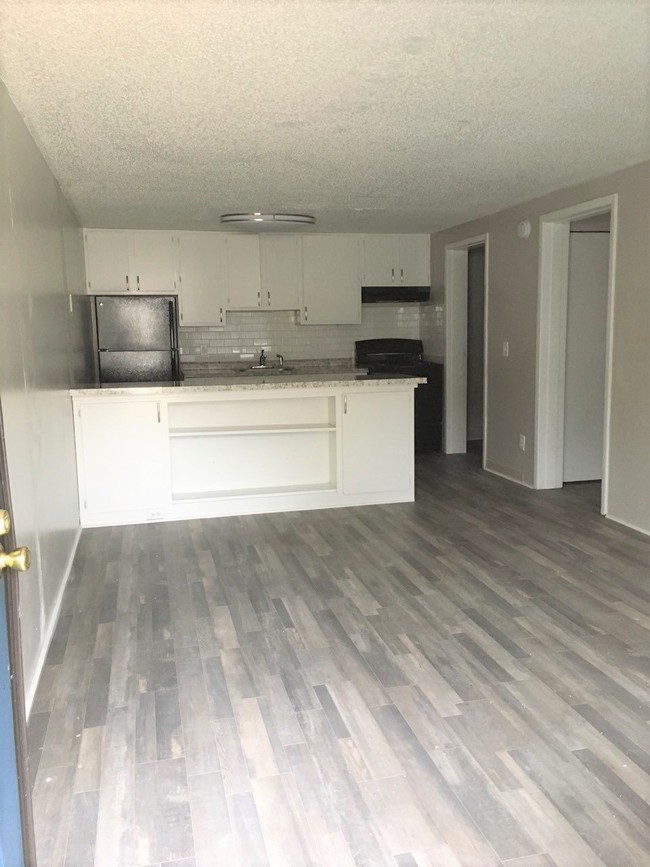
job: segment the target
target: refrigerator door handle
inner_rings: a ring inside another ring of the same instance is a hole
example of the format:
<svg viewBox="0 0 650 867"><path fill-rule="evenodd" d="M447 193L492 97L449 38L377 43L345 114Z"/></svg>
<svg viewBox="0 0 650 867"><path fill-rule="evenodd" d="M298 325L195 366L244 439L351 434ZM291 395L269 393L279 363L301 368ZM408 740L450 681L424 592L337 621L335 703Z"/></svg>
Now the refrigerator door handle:
<svg viewBox="0 0 650 867"><path fill-rule="evenodd" d="M171 349L174 351L178 348L176 344L176 332L174 320L174 304L171 300L168 305L169 311L169 320L170 342Z"/></svg>

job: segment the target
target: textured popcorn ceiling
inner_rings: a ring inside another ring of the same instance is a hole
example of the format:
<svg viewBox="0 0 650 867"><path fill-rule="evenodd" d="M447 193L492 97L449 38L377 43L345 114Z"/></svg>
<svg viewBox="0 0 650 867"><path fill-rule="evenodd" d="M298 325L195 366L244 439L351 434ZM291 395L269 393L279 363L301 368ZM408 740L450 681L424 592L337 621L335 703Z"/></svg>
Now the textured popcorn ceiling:
<svg viewBox="0 0 650 867"><path fill-rule="evenodd" d="M642 0L382 0L50 0L0 0L2 79L86 226L216 228L221 212L247 210L315 213L320 231L434 231L578 181L592 178L650 157L648 1Z"/></svg>

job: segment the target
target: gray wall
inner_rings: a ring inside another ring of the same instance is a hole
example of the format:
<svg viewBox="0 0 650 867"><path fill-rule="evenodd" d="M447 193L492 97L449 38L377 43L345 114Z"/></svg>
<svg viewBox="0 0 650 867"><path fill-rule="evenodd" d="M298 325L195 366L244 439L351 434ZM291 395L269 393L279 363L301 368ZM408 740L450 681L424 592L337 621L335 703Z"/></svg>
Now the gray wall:
<svg viewBox="0 0 650 867"><path fill-rule="evenodd" d="M556 192L492 215L436 234L432 238L433 287L438 299L444 292L444 245L489 232L488 381L488 465L502 468L530 485L534 481L534 456L535 376L539 250L539 216L613 193L618 194L618 230L614 324L609 516L650 533L650 389L647 382L650 371L650 342L648 338L650 310L650 161L603 178ZM532 232L527 240L519 240L516 226L523 219L531 220ZM422 335L432 352L439 344L438 333ZM518 451L519 432L527 434L527 452ZM509 359L501 358L502 341L510 340Z"/></svg>
<svg viewBox="0 0 650 867"><path fill-rule="evenodd" d="M85 379L88 353L86 322L87 300L82 294L85 284L82 237L78 222L4 88L0 82L0 320L4 328L0 344L0 400L4 418L15 531L18 542L32 549L33 567L20 581L20 612L28 707L52 632L79 532L79 517L71 403L68 391L71 382ZM70 301L68 293L78 293Z"/></svg>

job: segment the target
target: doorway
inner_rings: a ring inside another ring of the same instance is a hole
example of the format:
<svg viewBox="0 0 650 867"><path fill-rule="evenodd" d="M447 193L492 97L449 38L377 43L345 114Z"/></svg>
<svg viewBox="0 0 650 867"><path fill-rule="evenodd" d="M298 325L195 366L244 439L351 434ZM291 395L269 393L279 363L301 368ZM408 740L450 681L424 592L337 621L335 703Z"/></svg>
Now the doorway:
<svg viewBox="0 0 650 867"><path fill-rule="evenodd" d="M467 330L467 451L481 456L483 452L484 420L484 362L485 348L484 344L485 322L485 244L468 248Z"/></svg>
<svg viewBox="0 0 650 867"><path fill-rule="evenodd" d="M605 387L605 359L610 221L610 212L570 222L565 381L563 483L601 480L602 472Z"/></svg>
<svg viewBox="0 0 650 867"><path fill-rule="evenodd" d="M535 487L539 489L559 488L573 475L576 480L587 475L602 479L601 512L607 515L612 332L617 221L617 196L613 195L542 216L540 220L540 274L538 309ZM571 227L595 226L601 233L604 215L609 215L609 234L598 242L572 242ZM600 322L589 326L591 337L583 346L581 359L576 357L576 339L587 318L594 318L595 307L601 307ZM602 298L594 305L593 277L600 271ZM584 273L576 290L572 272L576 263ZM602 369L600 378L592 376L594 363ZM583 458L587 459L584 467L579 466Z"/></svg>
<svg viewBox="0 0 650 867"><path fill-rule="evenodd" d="M27 733L19 620L18 575L12 568L0 569L0 865L35 864L35 849L27 751ZM16 545L10 521L11 505L1 404L0 406L0 511L0 541L5 551L11 551ZM4 512L10 517L7 521Z"/></svg>
<svg viewBox="0 0 650 867"><path fill-rule="evenodd" d="M447 245L445 249L445 395L444 451L448 454L466 453L468 449L468 426L470 419L468 400L471 391L472 408L476 406L477 397L475 391L479 392L478 399L482 405L478 431L476 418L472 417L472 435L478 434L478 442L482 441L481 460L484 469L487 450L487 365L486 354L488 323L489 260L489 238L488 233ZM474 354L471 365L468 361L468 338L470 326L468 319L468 306L470 299L468 284L471 272L473 281L480 280L481 271L483 284L482 299L474 299L474 309L477 303L482 306L480 337L482 364L477 365ZM469 253L480 248L482 252L482 263L479 253ZM468 372L472 378L472 387L468 387ZM475 382L478 375L481 380L477 389Z"/></svg>

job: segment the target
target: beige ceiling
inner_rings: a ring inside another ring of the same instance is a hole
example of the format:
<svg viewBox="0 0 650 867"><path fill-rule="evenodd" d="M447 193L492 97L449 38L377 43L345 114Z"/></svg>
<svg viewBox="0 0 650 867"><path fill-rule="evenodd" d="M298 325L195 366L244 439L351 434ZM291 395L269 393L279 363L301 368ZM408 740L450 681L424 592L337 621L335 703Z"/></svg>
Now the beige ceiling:
<svg viewBox="0 0 650 867"><path fill-rule="evenodd" d="M650 157L649 89L650 63L649 2L642 0L249 0L1 0L1 77L83 222L86 226L217 228L220 213L240 210L291 211L316 214L320 231L434 231L578 181L596 177Z"/></svg>

